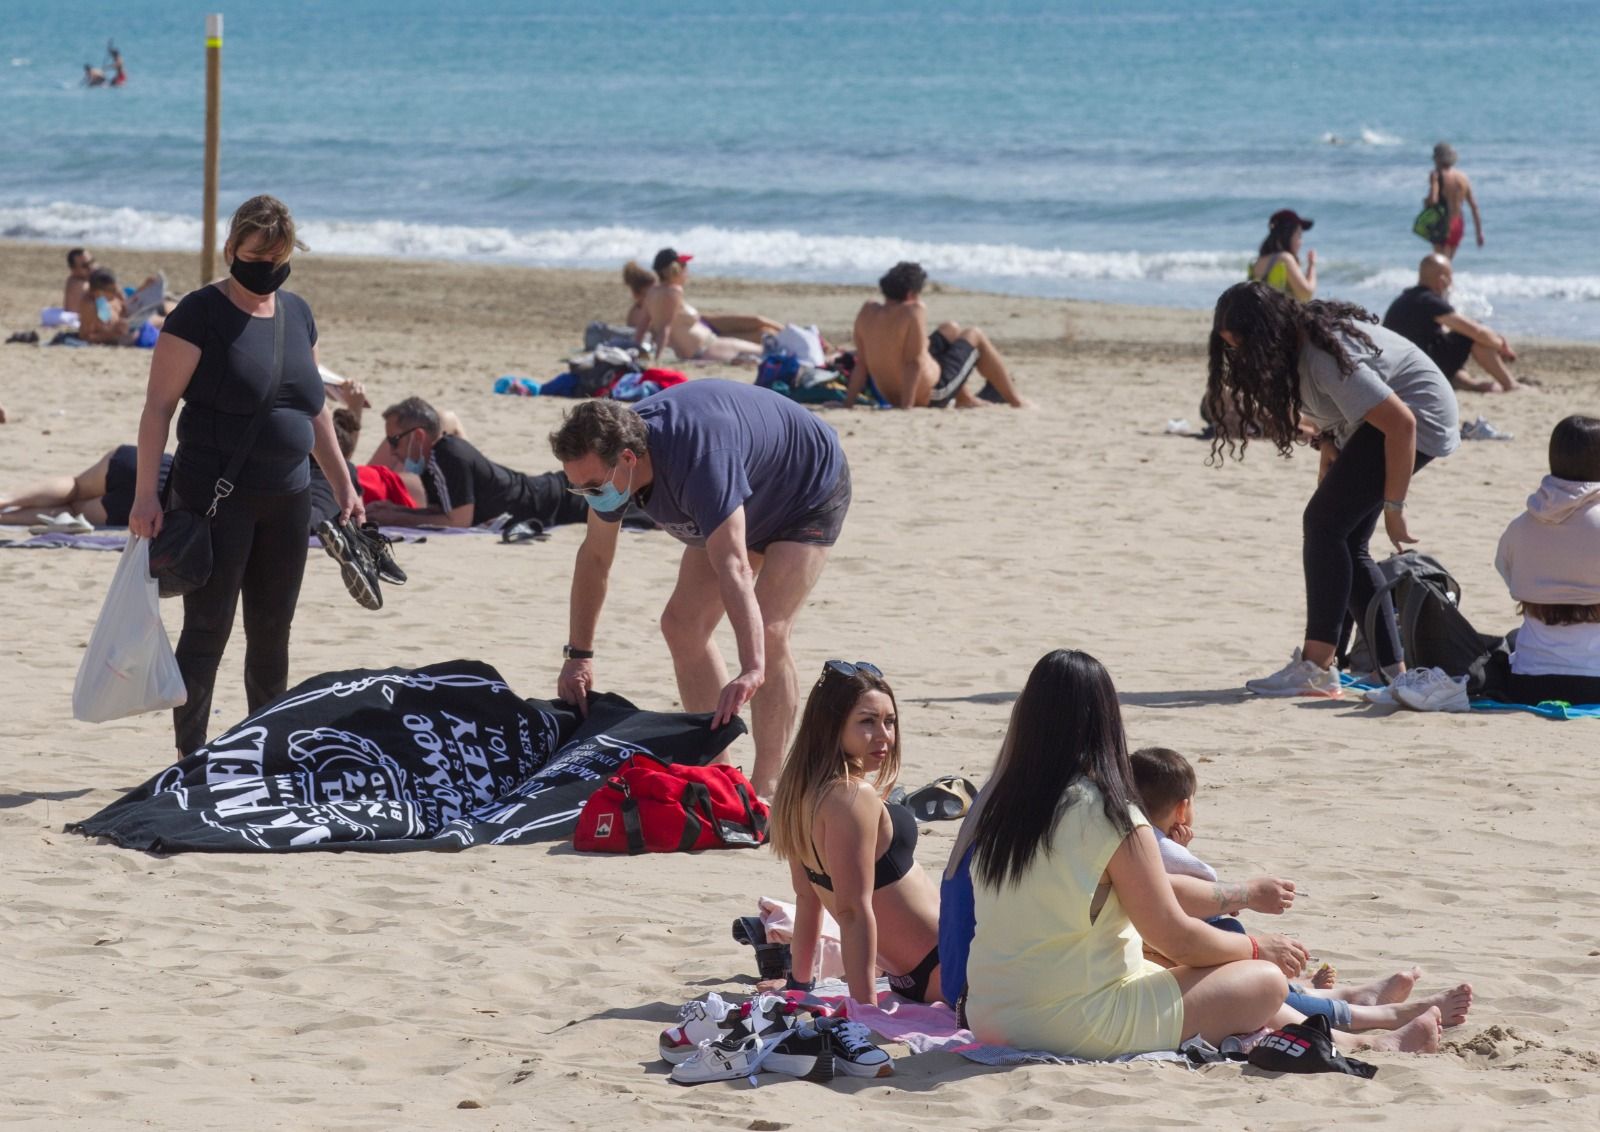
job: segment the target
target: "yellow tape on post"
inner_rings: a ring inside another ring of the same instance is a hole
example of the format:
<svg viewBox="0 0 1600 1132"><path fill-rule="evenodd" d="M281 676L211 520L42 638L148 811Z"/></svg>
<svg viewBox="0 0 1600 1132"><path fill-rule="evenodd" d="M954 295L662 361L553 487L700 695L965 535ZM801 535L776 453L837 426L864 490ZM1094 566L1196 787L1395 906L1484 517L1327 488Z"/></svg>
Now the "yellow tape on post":
<svg viewBox="0 0 1600 1132"><path fill-rule="evenodd" d="M222 40L219 38L208 38L205 44L207 48L220 48L222 45Z"/></svg>

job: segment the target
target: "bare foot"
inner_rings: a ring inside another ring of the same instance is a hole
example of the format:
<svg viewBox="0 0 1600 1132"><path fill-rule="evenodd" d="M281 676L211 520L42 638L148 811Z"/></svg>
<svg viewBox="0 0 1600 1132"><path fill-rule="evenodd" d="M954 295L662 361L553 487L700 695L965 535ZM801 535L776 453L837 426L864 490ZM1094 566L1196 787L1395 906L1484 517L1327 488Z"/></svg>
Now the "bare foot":
<svg viewBox="0 0 1600 1132"><path fill-rule="evenodd" d="M1437 1007L1429 1007L1421 1015L1397 1030L1369 1039L1363 1038L1359 1047L1379 1051L1417 1053L1436 1053L1440 1046L1442 1031L1441 1015Z"/></svg>
<svg viewBox="0 0 1600 1132"><path fill-rule="evenodd" d="M1409 996L1423 973L1421 967L1413 967L1407 971L1399 971L1385 979L1375 981L1360 987L1354 988L1345 995L1345 1000L1353 1005L1363 1005L1368 1006L1404 1002Z"/></svg>
<svg viewBox="0 0 1600 1132"><path fill-rule="evenodd" d="M1448 1028L1461 1025L1465 1022L1472 1003L1472 986L1465 983L1418 1001L1421 1004L1437 1007L1441 1014L1443 1027Z"/></svg>
<svg viewBox="0 0 1600 1132"><path fill-rule="evenodd" d="M1325 990L1332 989L1337 983L1337 970L1331 964L1323 962L1314 973L1312 979L1313 988Z"/></svg>

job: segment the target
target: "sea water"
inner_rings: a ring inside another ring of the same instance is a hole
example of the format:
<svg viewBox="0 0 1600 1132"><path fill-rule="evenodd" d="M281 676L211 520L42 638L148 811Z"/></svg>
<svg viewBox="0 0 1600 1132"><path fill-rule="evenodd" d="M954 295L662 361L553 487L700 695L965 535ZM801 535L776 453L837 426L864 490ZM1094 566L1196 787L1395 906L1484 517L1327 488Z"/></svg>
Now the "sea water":
<svg viewBox="0 0 1600 1132"><path fill-rule="evenodd" d="M610 268L671 243L709 274L869 284L896 259L917 258L944 283L1009 292L1204 308L1243 274L1273 210L1288 206L1314 219L1321 293L1381 310L1413 277L1426 245L1409 231L1426 189L1433 142L1451 140L1478 191L1487 244L1475 247L1470 221L1457 264L1457 305L1512 332L1600 340L1600 4L1556 0L1326 3L1158 0L964 2L876 0L264 0L231 10L224 8L222 209L263 190L289 202L315 251ZM97 246L199 247L204 115L203 7L156 0L73 3L0 0L0 236ZM123 89L84 89L81 64L102 62L108 36L123 51L131 78Z"/></svg>

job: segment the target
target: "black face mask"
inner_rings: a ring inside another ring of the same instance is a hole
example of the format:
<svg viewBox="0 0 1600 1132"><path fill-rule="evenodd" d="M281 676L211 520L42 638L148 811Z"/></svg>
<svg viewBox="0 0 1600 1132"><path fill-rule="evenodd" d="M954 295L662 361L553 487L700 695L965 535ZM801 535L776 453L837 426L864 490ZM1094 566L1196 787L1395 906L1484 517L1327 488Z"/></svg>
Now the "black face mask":
<svg viewBox="0 0 1600 1132"><path fill-rule="evenodd" d="M253 294L265 296L273 293L281 287L290 275L290 264L286 262L280 266L276 266L270 261L245 261L236 257L230 266L230 274L238 283Z"/></svg>

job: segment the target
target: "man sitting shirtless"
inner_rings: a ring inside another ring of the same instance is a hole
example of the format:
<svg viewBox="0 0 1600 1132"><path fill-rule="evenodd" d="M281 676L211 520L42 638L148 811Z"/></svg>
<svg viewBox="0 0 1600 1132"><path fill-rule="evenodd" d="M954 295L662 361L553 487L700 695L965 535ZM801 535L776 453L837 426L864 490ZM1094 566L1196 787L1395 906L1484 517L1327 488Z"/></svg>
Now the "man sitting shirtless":
<svg viewBox="0 0 1600 1132"><path fill-rule="evenodd" d="M920 298L928 276L919 264L901 261L878 281L885 300L865 302L855 321L853 335L856 357L844 404L851 407L870 381L885 400L895 407L977 407L987 402L1003 402L1016 407L1025 407L999 353L981 329L961 327L953 322L942 322L932 334L928 333L926 309ZM964 387L974 369L988 384L978 397Z"/></svg>

